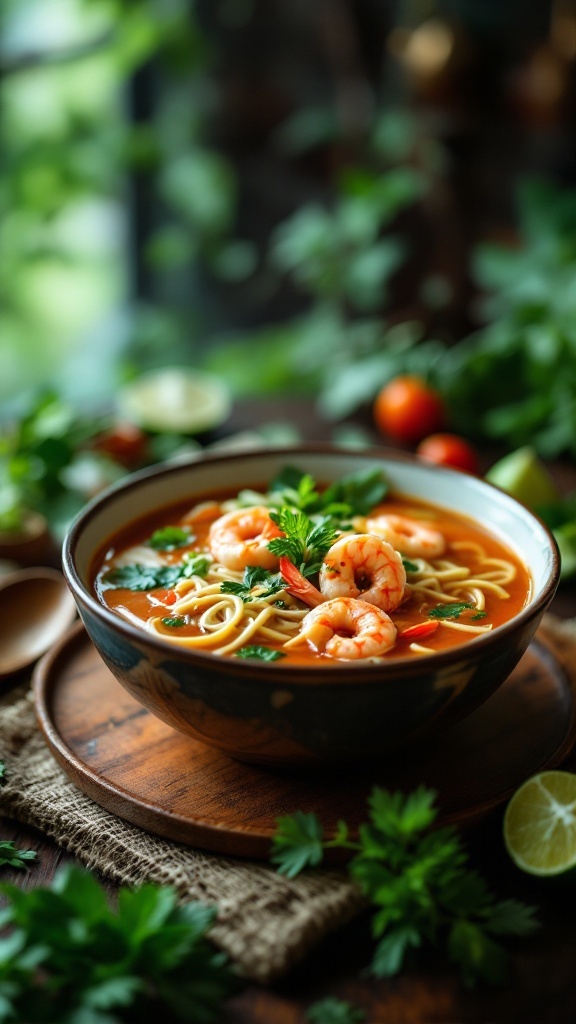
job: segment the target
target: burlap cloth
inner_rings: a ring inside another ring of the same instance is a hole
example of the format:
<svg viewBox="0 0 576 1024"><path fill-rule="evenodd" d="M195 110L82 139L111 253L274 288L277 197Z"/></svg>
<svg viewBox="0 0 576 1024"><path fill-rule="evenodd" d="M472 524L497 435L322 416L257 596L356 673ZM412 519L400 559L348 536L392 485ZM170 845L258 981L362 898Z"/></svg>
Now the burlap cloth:
<svg viewBox="0 0 576 1024"><path fill-rule="evenodd" d="M182 900L199 900L218 907L218 917L210 933L214 943L229 955L242 977L266 984L282 975L326 934L351 918L363 906L360 895L342 871L324 870L288 880L266 864L211 855L147 833L107 812L78 789L54 760L37 725L32 692L28 684L12 691L0 700L0 756L6 763L6 784L0 788L0 804L4 815L35 827L104 878L129 886L147 881L174 886Z"/></svg>
<svg viewBox="0 0 576 1024"><path fill-rule="evenodd" d="M210 934L215 944L228 954L243 977L265 984L281 976L331 930L343 924L361 910L364 903L357 889L348 881L345 871L320 870L289 881L267 865L211 855L149 834L107 812L80 791L57 765L37 725L32 694L27 684L6 694L0 701L0 756L6 762L7 780L0 793L4 814L36 827L102 877L124 885L134 885L146 881L174 886L182 899L197 899L218 907L218 917ZM574 659L576 619L565 623L547 615L542 626L572 677L576 674Z"/></svg>

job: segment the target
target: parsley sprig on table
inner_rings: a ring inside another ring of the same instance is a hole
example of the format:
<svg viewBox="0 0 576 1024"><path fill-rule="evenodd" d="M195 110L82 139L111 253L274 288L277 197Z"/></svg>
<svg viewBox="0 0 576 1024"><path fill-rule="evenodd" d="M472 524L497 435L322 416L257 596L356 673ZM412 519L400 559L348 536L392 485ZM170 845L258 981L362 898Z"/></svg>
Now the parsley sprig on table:
<svg viewBox="0 0 576 1024"><path fill-rule="evenodd" d="M538 927L534 908L515 900L496 900L479 874L468 866L468 857L458 834L453 827L433 827L438 812L434 805L436 792L422 787L407 795L374 787L369 800L369 821L360 826L358 840L351 840L346 824L339 821L336 836L330 840L324 840L322 826L315 814L299 812L278 819L271 857L281 873L294 878L303 868L319 866L326 848L343 847L354 853L347 867L350 875L373 906L372 933L377 940L370 971L378 977L389 977L399 972L412 952L424 945L444 946L449 959L458 967L465 984L472 985L479 980L495 983L503 981L507 973L508 955L497 939L502 935L529 935Z"/></svg>
<svg viewBox="0 0 576 1024"><path fill-rule="evenodd" d="M51 887L24 891L12 885L0 886L10 904L0 912L0 926L10 925L10 935L0 939L0 1014L4 1024L46 1024L47 1020L61 1024L109 1024L160 1019L166 1024L180 1022L206 1024L220 1020L221 1002L239 987L225 956L215 950L206 937L216 911L197 902L179 906L175 892L171 887L147 884L133 890L123 888L119 890L117 910L111 908L95 877L73 866L56 875Z"/></svg>

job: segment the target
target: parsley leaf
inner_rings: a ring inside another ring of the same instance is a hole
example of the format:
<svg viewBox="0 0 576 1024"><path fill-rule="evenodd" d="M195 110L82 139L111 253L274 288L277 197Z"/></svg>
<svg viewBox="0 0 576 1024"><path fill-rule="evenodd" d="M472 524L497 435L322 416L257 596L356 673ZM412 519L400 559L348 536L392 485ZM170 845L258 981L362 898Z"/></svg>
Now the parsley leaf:
<svg viewBox="0 0 576 1024"><path fill-rule="evenodd" d="M221 1002L240 987L224 955L216 951L205 936L215 917L215 910L198 903L179 905L176 893L171 887L146 884L133 890L120 888L116 910L108 906L105 894L94 877L71 865L55 876L52 886L24 891L7 883L0 887L10 903L2 912L2 923L10 926L11 936L0 940L0 960L3 1019L44 1024L48 1004L51 1021L67 1024L77 1021L125 1021L161 1019L170 1024L193 1020L201 1024L216 1024L221 1018Z"/></svg>
<svg viewBox="0 0 576 1024"><path fill-rule="evenodd" d="M272 482L268 494L280 504L287 505L310 514L321 513L339 519L348 518L353 515L365 515L375 506L381 503L388 492L389 485L382 471L377 468L355 471L332 484L322 492L318 488L316 481L308 474L292 466L286 466Z"/></svg>
<svg viewBox="0 0 576 1024"><path fill-rule="evenodd" d="M174 526L166 526L155 531L148 540L147 544L155 550L168 551L190 544L194 538L189 529L186 529Z"/></svg>
<svg viewBox="0 0 576 1024"><path fill-rule="evenodd" d="M125 588L134 591L146 591L161 588L171 588L179 581L195 575L204 577L209 569L212 559L207 555L189 553L185 555L182 563L178 565L149 566L139 563L120 566L110 569L103 577L103 581L108 587L116 589Z"/></svg>
<svg viewBox="0 0 576 1024"><path fill-rule="evenodd" d="M303 575L310 576L319 570L322 559L336 539L338 530L331 516L325 516L314 522L301 511L294 511L286 506L270 513L270 517L286 536L272 539L267 546L277 556L287 556L293 564L299 568Z"/></svg>
<svg viewBox="0 0 576 1024"><path fill-rule="evenodd" d="M282 873L292 878L306 867L316 867L321 863L324 850L331 846L345 847L355 852L347 867L349 874L373 906L372 935L377 941L371 964L371 972L379 977L389 977L401 971L409 954L425 944L444 945L449 959L455 963L465 984L471 985L480 980L496 984L505 978L508 965L507 951L493 938L498 935L529 935L538 927L534 908L514 900L496 901L482 877L468 866L468 857L457 831L451 827L438 828L434 791L421 787L406 795L374 787L370 796L368 821L359 826L357 841L351 841L345 824L340 821L335 839L325 841L322 825L315 814L296 814L278 819L278 829L273 838L271 859Z"/></svg>
<svg viewBox="0 0 576 1024"><path fill-rule="evenodd" d="M277 830L273 838L273 851L271 855L271 862L278 865L278 872L292 879L305 868L318 866L323 858L323 829L316 814L297 811L294 815L282 816L277 819Z"/></svg>
<svg viewBox="0 0 576 1024"><path fill-rule="evenodd" d="M327 997L311 1005L306 1012L305 1017L310 1024L362 1024L366 1019L365 1012L351 1003L334 997Z"/></svg>
<svg viewBox="0 0 576 1024"><path fill-rule="evenodd" d="M256 658L265 661L274 661L282 658L286 656L284 653L277 649L271 648L261 645L249 645L240 648L235 652L236 656L244 658Z"/></svg>
<svg viewBox="0 0 576 1024"><path fill-rule="evenodd" d="M267 597L284 590L286 586L285 582L280 574L273 574L268 570L258 566L247 566L244 571L243 580L239 582L233 581L226 581L221 584L220 592L234 594L241 597L243 601L248 601L254 598L253 589L258 588L258 597Z"/></svg>
<svg viewBox="0 0 576 1024"><path fill-rule="evenodd" d="M465 602L455 602L450 604L439 605L434 608L430 609L428 613L430 617L441 619L452 618L458 618L465 610L474 609L476 606Z"/></svg>
<svg viewBox="0 0 576 1024"><path fill-rule="evenodd" d="M35 860L37 856L37 852L32 850L19 850L12 841L0 841L0 865L7 865L11 867L26 870L29 866L27 862Z"/></svg>

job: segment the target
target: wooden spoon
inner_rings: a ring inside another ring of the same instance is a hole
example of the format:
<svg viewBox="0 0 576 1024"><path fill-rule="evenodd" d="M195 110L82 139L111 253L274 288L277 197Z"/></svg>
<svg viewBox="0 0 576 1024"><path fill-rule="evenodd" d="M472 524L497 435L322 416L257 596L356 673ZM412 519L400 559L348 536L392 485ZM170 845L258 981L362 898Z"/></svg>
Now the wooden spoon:
<svg viewBox="0 0 576 1024"><path fill-rule="evenodd" d="M62 574L57 570L46 567L34 567L10 573L0 580L0 679L17 673L39 659L72 623L76 615L76 605Z"/></svg>

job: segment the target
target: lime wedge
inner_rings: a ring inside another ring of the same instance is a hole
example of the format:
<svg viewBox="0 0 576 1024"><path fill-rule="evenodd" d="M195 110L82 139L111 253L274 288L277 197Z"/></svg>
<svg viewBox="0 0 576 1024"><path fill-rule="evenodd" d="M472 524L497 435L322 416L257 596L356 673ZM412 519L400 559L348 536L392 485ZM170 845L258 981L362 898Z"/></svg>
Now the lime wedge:
<svg viewBox="0 0 576 1024"><path fill-rule="evenodd" d="M215 427L225 422L231 411L231 396L228 387L219 377L194 369L179 367L169 367L145 373L120 390L117 401L118 411L122 417L146 430L162 433L195 434Z"/></svg>
<svg viewBox="0 0 576 1024"><path fill-rule="evenodd" d="M504 816L503 827L504 843L511 858L520 869L533 875L546 876L559 875L576 866L576 774L558 770L550 770L535 775L522 784L508 803Z"/></svg>
<svg viewBox="0 0 576 1024"><path fill-rule="evenodd" d="M508 493L531 509L558 501L560 495L548 471L532 447L524 446L505 456L493 465L485 475L485 479Z"/></svg>

